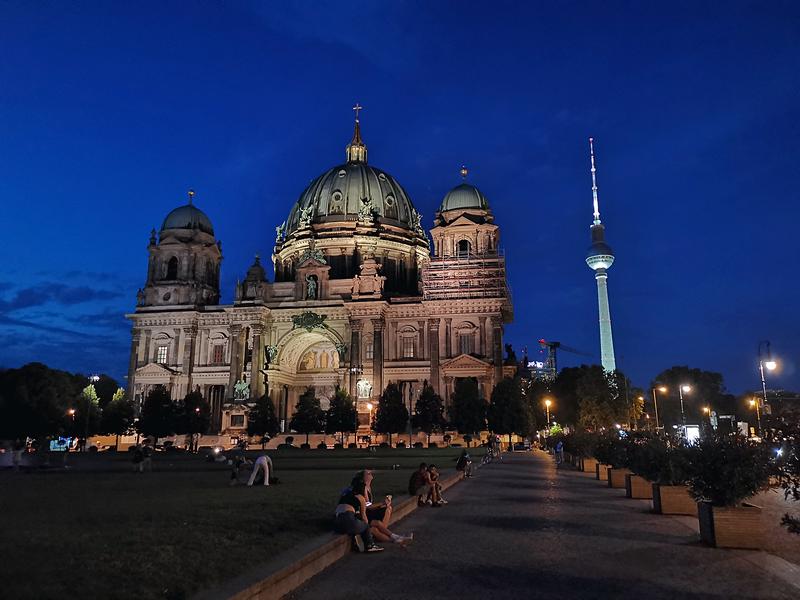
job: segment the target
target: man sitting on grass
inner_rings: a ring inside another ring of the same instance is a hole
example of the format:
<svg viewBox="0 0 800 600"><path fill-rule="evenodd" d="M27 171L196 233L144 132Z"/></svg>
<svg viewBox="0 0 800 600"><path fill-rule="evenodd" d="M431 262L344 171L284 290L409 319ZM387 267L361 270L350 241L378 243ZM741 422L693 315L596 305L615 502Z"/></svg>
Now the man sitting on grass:
<svg viewBox="0 0 800 600"><path fill-rule="evenodd" d="M418 506L425 506L426 502L423 497L427 495L432 506L440 506L439 501L438 493L432 479L426 463L421 463L418 469L412 473L409 483L409 492L411 496L417 496Z"/></svg>

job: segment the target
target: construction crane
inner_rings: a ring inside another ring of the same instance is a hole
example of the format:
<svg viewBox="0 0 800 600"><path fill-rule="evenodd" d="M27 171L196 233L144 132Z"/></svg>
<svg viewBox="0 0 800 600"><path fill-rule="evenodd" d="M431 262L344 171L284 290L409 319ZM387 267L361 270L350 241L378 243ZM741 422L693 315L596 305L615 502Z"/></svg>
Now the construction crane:
<svg viewBox="0 0 800 600"><path fill-rule="evenodd" d="M547 349L547 356L544 369L546 375L550 380L554 379L558 372L557 365L557 351L560 350L572 353L580 356L591 357L592 355L565 345L557 341L548 341L540 338L539 343L542 349Z"/></svg>

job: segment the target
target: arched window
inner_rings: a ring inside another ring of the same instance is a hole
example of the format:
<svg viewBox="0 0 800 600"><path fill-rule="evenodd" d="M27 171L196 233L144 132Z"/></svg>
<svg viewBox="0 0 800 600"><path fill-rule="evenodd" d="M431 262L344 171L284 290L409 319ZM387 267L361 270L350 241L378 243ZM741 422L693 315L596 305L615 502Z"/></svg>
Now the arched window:
<svg viewBox="0 0 800 600"><path fill-rule="evenodd" d="M457 249L459 256L468 256L471 252L471 243L467 240L462 240L458 242Z"/></svg>
<svg viewBox="0 0 800 600"><path fill-rule="evenodd" d="M169 280L174 280L178 278L178 267L179 263L177 257L172 257L168 262L167 268L166 279Z"/></svg>

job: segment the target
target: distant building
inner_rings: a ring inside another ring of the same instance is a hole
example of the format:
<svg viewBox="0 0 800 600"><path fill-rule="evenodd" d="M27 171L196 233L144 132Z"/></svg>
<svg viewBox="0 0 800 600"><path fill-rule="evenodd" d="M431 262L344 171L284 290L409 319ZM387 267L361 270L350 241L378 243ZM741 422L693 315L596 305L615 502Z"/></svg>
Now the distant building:
<svg viewBox="0 0 800 600"><path fill-rule="evenodd" d="M272 259L276 279L270 283L258 256L236 286L233 304L219 305L222 246L207 215L196 206L191 192L188 203L168 213L159 232L151 232L146 283L137 296L137 309L127 316L133 323L128 381L129 395L140 404L152 386L165 385L176 400L191 390L199 390L211 405L214 432L239 433L246 427L247 403L266 393L273 399L279 419L287 425L299 397L312 387L325 408L337 385L347 389L358 402L359 424L368 427L368 401L375 402L389 382L399 383L407 403L412 406L426 380L449 402L456 379L474 376L485 398L503 374L503 327L512 320L512 307L506 283L505 260L499 249L499 231L485 195L465 181L446 194L434 218L432 255L422 219L405 190L391 175L367 163L367 150L356 118L354 136L346 148L346 162L322 173L304 190L276 231Z"/></svg>

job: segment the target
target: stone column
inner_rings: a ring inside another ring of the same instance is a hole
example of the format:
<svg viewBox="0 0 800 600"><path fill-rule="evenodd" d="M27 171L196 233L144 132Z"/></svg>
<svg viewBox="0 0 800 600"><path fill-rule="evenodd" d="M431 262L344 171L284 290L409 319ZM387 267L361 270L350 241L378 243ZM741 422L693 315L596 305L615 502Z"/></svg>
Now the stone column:
<svg viewBox="0 0 800 600"><path fill-rule="evenodd" d="M181 328L175 328L174 330L175 334L174 339L174 351L170 351L168 355L168 364L179 366L181 363L179 352L180 352L181 332Z"/></svg>
<svg viewBox="0 0 800 600"><path fill-rule="evenodd" d="M438 395L439 389L439 328L441 319L437 318L431 318L428 322L429 336L431 381L429 382Z"/></svg>
<svg viewBox="0 0 800 600"><path fill-rule="evenodd" d="M351 335L349 367L349 391L351 398L355 401L357 397L357 391L356 387L358 378L358 374L353 370L357 367L364 367L361 364L361 333L363 326L363 321L357 320L350 320Z"/></svg>
<svg viewBox="0 0 800 600"><path fill-rule="evenodd" d="M502 319L498 316L493 316L491 320L492 324L494 375L494 383L495 385L501 381L503 377L502 371L503 367L503 359L502 354L503 350L502 327Z"/></svg>
<svg viewBox="0 0 800 600"><path fill-rule="evenodd" d="M453 358L452 347L452 318L445 318L445 358Z"/></svg>
<svg viewBox="0 0 800 600"><path fill-rule="evenodd" d="M192 378L195 359L198 330L196 325L183 328L184 338L183 372L187 377L187 393L193 391Z"/></svg>
<svg viewBox="0 0 800 600"><path fill-rule="evenodd" d="M138 360L139 346L141 338L141 330L135 327L131 331L132 337L129 361L127 388L127 397L130 402L134 402L135 384L135 373L138 366Z"/></svg>
<svg viewBox="0 0 800 600"><path fill-rule="evenodd" d="M241 339L242 329L241 325L236 324L229 327L229 337L231 349L230 354L230 362L229 381L227 393L227 398L232 399L234 395L234 385L240 379L242 366L241 361L243 354L241 350Z"/></svg>
<svg viewBox="0 0 800 600"><path fill-rule="evenodd" d="M425 349L425 335L426 323L423 319L418 322L418 343L417 347L419 347L418 358L424 359L426 354Z"/></svg>
<svg viewBox="0 0 800 600"><path fill-rule="evenodd" d="M263 339L264 327L260 324L253 324L251 327L253 331L253 345L251 369L251 383L250 390L251 398L259 398L265 393L264 376L263 370L264 366L264 346Z"/></svg>
<svg viewBox="0 0 800 600"><path fill-rule="evenodd" d="M379 397L383 391L383 367L384 363L383 346L383 334L385 327L385 321L382 318L373 320L373 397Z"/></svg>
<svg viewBox="0 0 800 600"><path fill-rule="evenodd" d="M488 331L487 328L487 321L488 317L482 315L481 319L480 332L480 348L481 356L485 357L488 355L487 344Z"/></svg>

